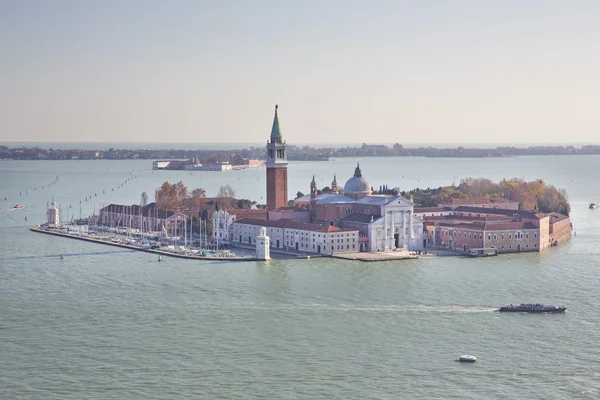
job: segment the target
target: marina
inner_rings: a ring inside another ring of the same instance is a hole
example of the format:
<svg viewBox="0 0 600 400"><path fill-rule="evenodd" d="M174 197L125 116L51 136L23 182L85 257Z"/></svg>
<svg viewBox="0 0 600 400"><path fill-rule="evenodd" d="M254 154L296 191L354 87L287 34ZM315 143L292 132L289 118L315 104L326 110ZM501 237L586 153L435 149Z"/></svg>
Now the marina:
<svg viewBox="0 0 600 400"><path fill-rule="evenodd" d="M143 245L142 242L138 242L124 239L120 240L107 236L96 236L86 233L75 233L65 232L58 229L40 226L34 226L29 229L34 232L96 243L120 247L128 249L158 254L160 259L161 255L191 260L229 261L227 262L240 261L257 261L257 258L250 256L238 256L228 250L216 251L201 251L178 247L171 245L164 246Z"/></svg>

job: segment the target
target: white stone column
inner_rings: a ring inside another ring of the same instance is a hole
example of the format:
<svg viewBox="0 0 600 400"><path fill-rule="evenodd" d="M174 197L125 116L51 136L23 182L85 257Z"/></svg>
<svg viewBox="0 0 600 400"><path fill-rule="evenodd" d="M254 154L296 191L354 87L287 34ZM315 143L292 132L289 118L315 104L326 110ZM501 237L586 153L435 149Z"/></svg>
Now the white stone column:
<svg viewBox="0 0 600 400"><path fill-rule="evenodd" d="M394 239L395 231L394 220L395 216L393 212L390 212L391 226L390 246L391 249L395 249L396 247L395 241Z"/></svg>
<svg viewBox="0 0 600 400"><path fill-rule="evenodd" d="M413 210L409 211L409 220L410 238L413 239L415 238L414 234L413 223Z"/></svg>
<svg viewBox="0 0 600 400"><path fill-rule="evenodd" d="M403 229L403 233L404 245L407 245L407 237L406 233L407 225L407 211L405 210L402 211L403 215L403 223L402 227Z"/></svg>

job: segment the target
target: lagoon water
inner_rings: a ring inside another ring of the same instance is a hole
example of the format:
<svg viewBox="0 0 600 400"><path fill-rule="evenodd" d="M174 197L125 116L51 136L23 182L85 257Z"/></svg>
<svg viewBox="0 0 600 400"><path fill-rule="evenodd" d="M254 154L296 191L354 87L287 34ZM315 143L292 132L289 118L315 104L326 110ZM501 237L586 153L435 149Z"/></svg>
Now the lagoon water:
<svg viewBox="0 0 600 400"><path fill-rule="evenodd" d="M334 160L329 162L289 163L290 197L298 191L307 192L314 172L320 187L329 186L335 172L341 185L351 176L357 161L373 186L434 187L460 181L462 177L542 179L569 192L576 235L571 240L541 254L505 255L489 259L442 258L378 263L362 263L328 259L290 260L250 263L223 263L165 258L159 264L154 255L33 233L27 227L43 221L47 202L54 198L68 217L87 214L107 203L138 203L142 191L152 192L166 180L183 180L189 188L201 187L213 196L221 185L230 184L240 196L264 203L265 169L228 172L151 171L151 161L0 161L0 399L155 399L178 398L219 399L563 399L600 397L600 280L598 276L600 253L600 210L588 210L588 202L600 198L600 156L544 156L488 159L375 158ZM568 306L565 315L506 315L493 312L500 304L538 302ZM476 354L478 363L466 365L454 361L461 354ZM24 210L10 209L17 204L25 204Z"/></svg>

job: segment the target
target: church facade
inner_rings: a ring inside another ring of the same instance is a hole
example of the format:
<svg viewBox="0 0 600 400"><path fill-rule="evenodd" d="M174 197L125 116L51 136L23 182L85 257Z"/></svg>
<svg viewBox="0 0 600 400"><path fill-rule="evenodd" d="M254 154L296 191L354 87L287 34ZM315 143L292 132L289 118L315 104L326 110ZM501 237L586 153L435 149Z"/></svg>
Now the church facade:
<svg viewBox="0 0 600 400"><path fill-rule="evenodd" d="M315 179L311 182L311 194L295 200L295 206L306 209L311 211L314 222L328 224L346 229L358 229L360 238L360 251L374 252L391 251L402 248L406 248L410 250L419 250L423 248L423 220L414 215L414 202L399 196L373 195L371 186L364 176L358 164L354 174L345 184L343 194L338 194L336 176L332 184L332 193L317 195L317 191Z"/></svg>

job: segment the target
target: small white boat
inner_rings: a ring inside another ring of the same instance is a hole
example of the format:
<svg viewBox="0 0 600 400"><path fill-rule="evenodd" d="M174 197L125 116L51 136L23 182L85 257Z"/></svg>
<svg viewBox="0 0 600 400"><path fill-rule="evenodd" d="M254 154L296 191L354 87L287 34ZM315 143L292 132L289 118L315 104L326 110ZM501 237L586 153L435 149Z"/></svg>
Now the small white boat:
<svg viewBox="0 0 600 400"><path fill-rule="evenodd" d="M594 209L598 207L598 203L594 201L592 201L591 203L590 201L589 207L590 209Z"/></svg>
<svg viewBox="0 0 600 400"><path fill-rule="evenodd" d="M459 360L461 362L473 363L476 362L476 356L470 355L460 355Z"/></svg>

